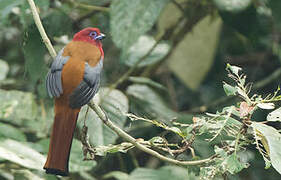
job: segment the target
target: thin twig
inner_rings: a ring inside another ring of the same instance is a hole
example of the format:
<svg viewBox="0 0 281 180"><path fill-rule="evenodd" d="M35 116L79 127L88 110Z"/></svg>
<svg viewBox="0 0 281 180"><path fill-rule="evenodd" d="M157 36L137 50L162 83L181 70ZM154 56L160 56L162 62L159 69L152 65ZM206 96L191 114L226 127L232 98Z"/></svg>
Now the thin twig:
<svg viewBox="0 0 281 180"><path fill-rule="evenodd" d="M74 6L79 8L84 9L95 11L98 11L109 12L109 8L107 7L98 6L92 5L81 3L75 2L75 0L72 0L68 2L70 2L70 3L74 5Z"/></svg>
<svg viewBox="0 0 281 180"><path fill-rule="evenodd" d="M89 104L90 108L94 110L98 116L103 122L104 124L114 131L114 132L127 141L133 144L134 146L143 151L164 161L178 165L186 166L189 165L197 165L211 162L218 155L214 155L208 158L200 160L192 161L179 161L174 159L168 158L162 155L155 151L150 149L143 145L137 142L137 140L125 132L109 120L106 115L100 107L92 101L89 102ZM43 27L37 11L33 0L28 0L29 3L32 11L34 20L40 33L43 39L43 37L48 40L43 41L47 47L50 53L53 58L57 55L52 46L52 45L49 40Z"/></svg>

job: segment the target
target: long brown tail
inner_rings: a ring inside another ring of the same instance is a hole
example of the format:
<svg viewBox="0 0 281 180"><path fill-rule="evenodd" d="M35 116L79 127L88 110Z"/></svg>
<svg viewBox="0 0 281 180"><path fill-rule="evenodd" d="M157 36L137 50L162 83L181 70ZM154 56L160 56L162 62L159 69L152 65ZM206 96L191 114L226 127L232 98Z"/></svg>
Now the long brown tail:
<svg viewBox="0 0 281 180"><path fill-rule="evenodd" d="M68 103L59 98L60 99L56 99L55 106L55 115L52 133L50 139L49 150L46 163L45 162L44 168L46 171L46 173L59 175L64 176L68 176L68 167L69 157L73 136L76 125L77 119L80 109L73 109L68 106Z"/></svg>

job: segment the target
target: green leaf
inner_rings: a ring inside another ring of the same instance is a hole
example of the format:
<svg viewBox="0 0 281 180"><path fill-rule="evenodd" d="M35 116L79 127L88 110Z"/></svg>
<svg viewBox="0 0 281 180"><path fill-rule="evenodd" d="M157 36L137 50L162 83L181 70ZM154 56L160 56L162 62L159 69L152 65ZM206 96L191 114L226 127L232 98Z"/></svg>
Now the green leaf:
<svg viewBox="0 0 281 180"><path fill-rule="evenodd" d="M115 145L110 144L106 146L97 146L95 147L96 155L103 156L104 156L108 153L115 153L120 152L125 153L130 149L134 147L134 145L130 143L124 142L123 143Z"/></svg>
<svg viewBox="0 0 281 180"><path fill-rule="evenodd" d="M124 127L125 121L126 123L126 117L122 114L128 112L128 100L127 98L121 91L117 90L113 90L105 97L102 96L106 95L109 89L107 88L102 88L99 92L100 97L103 97L101 106L106 112L108 116L114 124L115 124L121 128ZM118 135L106 126L103 123L91 109L89 109L88 114L86 118L86 125L88 126L89 140L91 144L95 146L113 144L118 137ZM89 107L85 106L84 106L79 114L79 128L83 127L83 122L85 118L86 109Z"/></svg>
<svg viewBox="0 0 281 180"><path fill-rule="evenodd" d="M28 93L19 91L15 91L15 90L11 91L1 90L0 88L0 101L1 99L0 108L0 118L5 121L21 126L25 126L26 121L28 121L34 119L36 114L36 108L34 100L32 93Z"/></svg>
<svg viewBox="0 0 281 180"><path fill-rule="evenodd" d="M44 56L47 52L45 46L39 33L35 25L34 24L28 28L25 38L25 41L23 45L23 49L25 61L25 67L28 74L30 78L32 83L35 84L39 78L42 78L46 75L47 71L47 67L44 62Z"/></svg>
<svg viewBox="0 0 281 180"><path fill-rule="evenodd" d="M243 69L237 66L234 66L229 64L228 63L226 68L228 71L228 69L234 74L238 76L239 71L240 71Z"/></svg>
<svg viewBox="0 0 281 180"><path fill-rule="evenodd" d="M237 89L234 87L224 82L223 83L223 88L227 96L231 96L236 95Z"/></svg>
<svg viewBox="0 0 281 180"><path fill-rule="evenodd" d="M267 150L267 155L269 156L273 167L281 174L281 134L274 128L265 124L254 122L253 121L251 125L254 130L255 131L261 134L266 140L267 141L262 141L264 147L269 149Z"/></svg>
<svg viewBox="0 0 281 180"><path fill-rule="evenodd" d="M166 179L181 180L185 180L187 179L191 180L195 180L199 178L197 176L196 178L193 174L189 174L187 170L181 167L173 166L164 166L159 169L155 170L154 169L140 168L135 169L131 174L130 173L129 179L138 180L162 180Z"/></svg>
<svg viewBox="0 0 281 180"><path fill-rule="evenodd" d="M15 180L44 180L44 179L36 175L30 171L25 169L21 169L19 170L15 170L13 171L14 179Z"/></svg>
<svg viewBox="0 0 281 180"><path fill-rule="evenodd" d="M127 0L116 0L111 3L110 18L111 35L114 42L119 48L126 49L132 45L133 43L137 41L140 36L144 34L151 29L158 17L162 9L166 4L167 0L135 0L134 2Z"/></svg>
<svg viewBox="0 0 281 180"><path fill-rule="evenodd" d="M0 59L0 81L5 79L8 73L9 69L8 63L3 60Z"/></svg>
<svg viewBox="0 0 281 180"><path fill-rule="evenodd" d="M6 19L10 13L11 13L13 8L21 4L23 2L20 0L1 0L0 3L0 17L1 21L0 24L5 22L7 21Z"/></svg>
<svg viewBox="0 0 281 180"><path fill-rule="evenodd" d="M148 53L151 48L153 47L156 42L151 36L141 36L136 43L131 46L127 51L123 51L121 59L122 62L129 66L132 66L138 62L140 58L141 58ZM142 60L138 67L141 67L156 63L157 62L161 60L169 51L170 47L167 43L159 43L150 54L149 56Z"/></svg>
<svg viewBox="0 0 281 180"><path fill-rule="evenodd" d="M33 169L42 170L42 168L46 159L45 157L33 149L19 142L10 139L6 139L6 140L0 142L0 158L8 160L12 162L20 165L24 167Z"/></svg>
<svg viewBox="0 0 281 180"><path fill-rule="evenodd" d="M119 171L113 171L109 173L108 173L102 177L104 178L102 179L106 179L113 178L119 180L129 180L129 175L126 173Z"/></svg>
<svg viewBox="0 0 281 180"><path fill-rule="evenodd" d="M230 157L229 155L225 161L226 163L227 168L226 166L228 172L230 172L232 174L236 174L242 170L243 169L248 167L249 166L245 163L241 163L243 162L239 161L237 156L234 153L230 155Z"/></svg>
<svg viewBox="0 0 281 180"><path fill-rule="evenodd" d="M277 109L268 114L267 119L267 121L281 121L281 107Z"/></svg>
<svg viewBox="0 0 281 180"><path fill-rule="evenodd" d="M10 125L2 123L0 123L0 138L9 138L20 141L26 141L26 137L24 133L23 133L18 129Z"/></svg>
<svg viewBox="0 0 281 180"><path fill-rule="evenodd" d="M217 49L222 22L220 18L215 19L210 16L207 16L204 18L193 27L192 32L187 33L182 39L172 52L170 57L167 61L169 67L175 74L185 85L193 90L197 89L206 76L213 63L215 54ZM205 30L208 29L208 31Z"/></svg>
<svg viewBox="0 0 281 180"><path fill-rule="evenodd" d="M250 0L213 0L215 5L216 5L218 9L222 11L226 11L236 13L246 9L250 5L252 1Z"/></svg>
<svg viewBox="0 0 281 180"><path fill-rule="evenodd" d="M164 102L162 98L162 97L149 87L145 85L136 84L132 84L134 85L129 86L126 92L130 96L136 100L134 101L136 105L140 105L138 107L148 114L152 115L153 117L151 118L156 118L160 121L162 122L169 123L171 119L172 119L178 116L178 113L175 112L169 108L167 106Z"/></svg>
<svg viewBox="0 0 281 180"><path fill-rule="evenodd" d="M75 139L73 139L70 155L70 162L69 167L70 165L70 171L73 172L89 171L90 170L94 167L96 166L96 161L83 161L84 156L83 158L82 144L81 142Z"/></svg>
<svg viewBox="0 0 281 180"><path fill-rule="evenodd" d="M144 77L138 77L130 76L128 79L128 80L133 82L135 83L142 84L146 84L152 86L150 87L154 87L162 90L166 90L166 89L163 85L148 78Z"/></svg>

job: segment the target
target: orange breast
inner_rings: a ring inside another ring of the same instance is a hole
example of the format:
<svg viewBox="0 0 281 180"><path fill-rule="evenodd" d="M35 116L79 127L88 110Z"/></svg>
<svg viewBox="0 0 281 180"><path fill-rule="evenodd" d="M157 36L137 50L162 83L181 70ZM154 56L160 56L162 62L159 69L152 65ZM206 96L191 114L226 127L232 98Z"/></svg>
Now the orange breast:
<svg viewBox="0 0 281 180"><path fill-rule="evenodd" d="M63 56L70 56L70 58L66 64L64 66L62 72L62 78L63 96L69 96L73 91L81 82L83 79L84 74L85 62L89 63L90 66L94 67L99 61L101 57L101 53L98 47L89 43L85 42L76 41L72 41L65 47L64 51Z"/></svg>

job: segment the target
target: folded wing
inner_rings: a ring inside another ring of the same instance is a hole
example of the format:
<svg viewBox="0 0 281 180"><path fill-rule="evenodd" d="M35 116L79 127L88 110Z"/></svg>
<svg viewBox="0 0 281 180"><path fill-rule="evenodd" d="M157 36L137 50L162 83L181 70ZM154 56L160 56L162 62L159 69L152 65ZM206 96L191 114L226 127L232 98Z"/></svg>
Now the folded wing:
<svg viewBox="0 0 281 180"><path fill-rule="evenodd" d="M78 86L72 93L69 98L70 106L72 108L79 108L84 105L88 103L94 96L97 92L99 87L100 81L100 75L102 70L103 64L103 60L101 59L95 67L91 67L88 63L85 63L85 67L84 76L82 81Z"/></svg>

